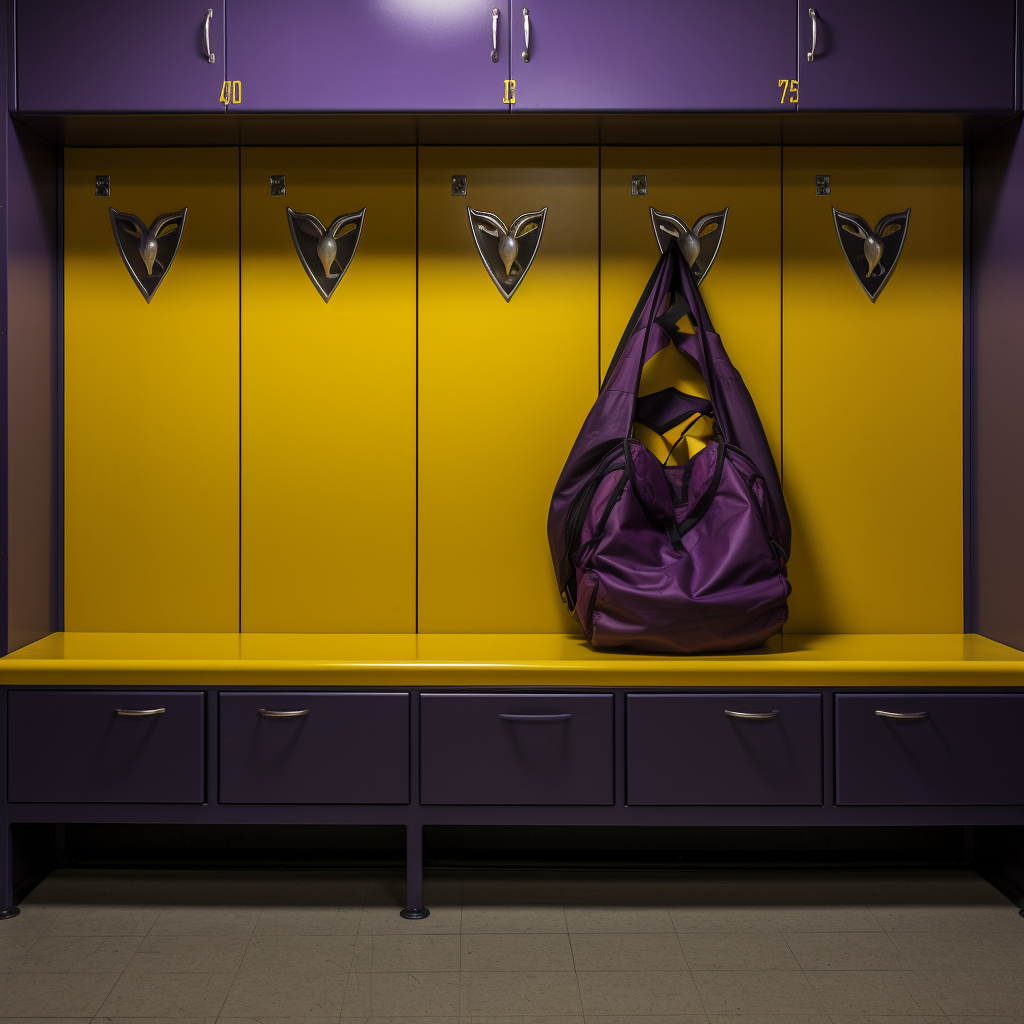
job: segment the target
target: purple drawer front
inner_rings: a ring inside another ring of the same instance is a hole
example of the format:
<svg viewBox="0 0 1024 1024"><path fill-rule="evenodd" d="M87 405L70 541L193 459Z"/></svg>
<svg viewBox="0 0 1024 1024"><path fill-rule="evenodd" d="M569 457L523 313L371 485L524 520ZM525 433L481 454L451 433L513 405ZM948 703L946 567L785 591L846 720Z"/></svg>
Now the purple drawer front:
<svg viewBox="0 0 1024 1024"><path fill-rule="evenodd" d="M613 772L613 698L609 695L517 694L424 694L421 699L421 802L427 804L546 805L605 805L614 803Z"/></svg>
<svg viewBox="0 0 1024 1024"><path fill-rule="evenodd" d="M61 691L27 692L18 691L9 693L8 743L9 793L10 802L202 803L204 799L204 694L193 692L75 692ZM151 710L164 707L163 714L125 715L117 712Z"/></svg>
<svg viewBox="0 0 1024 1024"><path fill-rule="evenodd" d="M627 700L627 798L630 805L819 805L822 801L822 716L820 695L758 693L734 695L628 695ZM771 717L740 717L758 714Z"/></svg>
<svg viewBox="0 0 1024 1024"><path fill-rule="evenodd" d="M836 802L841 805L1024 805L1024 695L952 695L921 693L908 695L838 695L836 699ZM901 715L926 716L901 718L879 716L878 711Z"/></svg>
<svg viewBox="0 0 1024 1024"><path fill-rule="evenodd" d="M220 693L220 803L404 804L409 802L409 694L315 693L309 692ZM309 712L293 716L261 712Z"/></svg>

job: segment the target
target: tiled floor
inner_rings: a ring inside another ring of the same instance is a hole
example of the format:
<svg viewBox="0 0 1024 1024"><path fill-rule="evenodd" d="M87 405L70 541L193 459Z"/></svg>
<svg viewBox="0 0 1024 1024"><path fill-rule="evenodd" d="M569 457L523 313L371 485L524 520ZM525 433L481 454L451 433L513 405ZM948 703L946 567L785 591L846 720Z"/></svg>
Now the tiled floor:
<svg viewBox="0 0 1024 1024"><path fill-rule="evenodd" d="M233 1024L389 1022L449 1024L885 1024L1024 1024L1024 921L1011 904L971 872L539 872L526 874L440 873L427 881L428 920L401 920L402 879L393 873L62 871L52 876L23 903L21 916L0 924L0 1017L18 1019L159 1024L163 1021Z"/></svg>

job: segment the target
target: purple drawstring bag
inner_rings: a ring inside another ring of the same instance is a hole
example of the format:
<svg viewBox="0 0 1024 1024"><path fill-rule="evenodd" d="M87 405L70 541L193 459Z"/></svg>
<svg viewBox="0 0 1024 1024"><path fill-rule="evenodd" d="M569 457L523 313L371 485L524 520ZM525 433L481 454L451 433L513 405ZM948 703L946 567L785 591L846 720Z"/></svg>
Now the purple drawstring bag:
<svg viewBox="0 0 1024 1024"><path fill-rule="evenodd" d="M594 647L668 653L726 652L758 646L780 630L787 617L790 524L775 464L753 401L712 326L691 270L677 247L672 245L661 257L619 345L600 390L555 487L548 518L548 538L561 595ZM684 465L664 465L633 433L634 420L663 433L698 414L711 417L716 427L712 439ZM697 362L711 401L670 388L638 399L643 364L670 344ZM675 325L688 313L695 333L684 333Z"/></svg>

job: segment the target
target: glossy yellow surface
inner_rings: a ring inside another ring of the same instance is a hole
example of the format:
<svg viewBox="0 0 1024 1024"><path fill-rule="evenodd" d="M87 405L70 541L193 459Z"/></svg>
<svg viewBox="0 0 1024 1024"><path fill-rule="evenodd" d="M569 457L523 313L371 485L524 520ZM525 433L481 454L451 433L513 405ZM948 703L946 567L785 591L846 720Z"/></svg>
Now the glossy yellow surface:
<svg viewBox="0 0 1024 1024"><path fill-rule="evenodd" d="M419 385L419 630L424 633L565 632L575 626L559 599L544 527L552 489L596 393L598 369L598 153L596 148L500 147L472 148L420 148ZM466 205L498 214L507 225L520 214L549 207L538 255L510 303L506 303L485 270L472 239ZM451 175L468 175L468 197L451 196Z"/></svg>
<svg viewBox="0 0 1024 1024"><path fill-rule="evenodd" d="M237 149L66 149L64 171L65 246L64 321L65 357L64 452L65 622L74 630L237 630L238 626L238 153ZM111 206L151 222L158 215L189 208L177 255L150 305L131 279L116 246L107 209ZM94 197L96 174L111 174L111 199Z"/></svg>
<svg viewBox="0 0 1024 1024"><path fill-rule="evenodd" d="M777 147L601 147L601 368L606 370L637 301L659 257L649 207L681 217L691 227L700 215L730 209L717 257L700 288L714 326L753 397L777 462L781 451L781 150ZM673 386L690 393L706 393L697 371L673 348L649 361L641 385L642 395ZM638 426L637 433L658 456L669 451L659 436ZM648 196L631 196L631 176L647 174Z"/></svg>
<svg viewBox="0 0 1024 1024"><path fill-rule="evenodd" d="M669 686L673 687L886 686L1024 686L1024 653L977 635L787 635L751 652L729 655L676 657L593 651L579 636L560 634L499 635L477 634L448 635L382 634L346 635L57 633L0 659L0 682L8 685L45 683L197 685L204 682L277 686L342 685L449 686Z"/></svg>
<svg viewBox="0 0 1024 1024"><path fill-rule="evenodd" d="M789 572L793 587L787 631L833 633L957 633L963 629L962 590L962 149L920 147L788 148L784 151L783 276L783 480L795 538ZM874 305L863 293L841 251L831 213L832 206L876 223L883 215L912 208L906 238L898 265ZM831 174L831 197L815 196L815 174Z"/></svg>
<svg viewBox="0 0 1024 1024"><path fill-rule="evenodd" d="M416 329L416 169L414 148L288 148L242 148L241 333L242 340L241 629L254 632L343 632L411 631L415 630ZM352 264L326 304L314 288L296 255L285 211L289 206L329 225L337 216L366 208L363 230ZM269 175L286 175L286 197L270 197Z"/></svg>

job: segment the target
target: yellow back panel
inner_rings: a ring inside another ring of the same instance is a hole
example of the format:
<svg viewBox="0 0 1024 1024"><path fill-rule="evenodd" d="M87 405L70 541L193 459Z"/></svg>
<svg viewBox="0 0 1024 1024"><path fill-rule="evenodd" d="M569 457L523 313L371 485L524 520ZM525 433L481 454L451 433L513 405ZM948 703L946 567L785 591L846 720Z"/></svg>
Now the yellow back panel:
<svg viewBox="0 0 1024 1024"><path fill-rule="evenodd" d="M783 473L794 538L790 575L793 586L788 633L933 633L962 631L962 150L954 147L874 148L788 148L784 155ZM874 305L863 292L841 250L830 207L862 216L873 227L883 215L911 208L906 240L897 265ZM815 195L815 174L831 175L831 197Z"/></svg>
<svg viewBox="0 0 1024 1024"><path fill-rule="evenodd" d="M242 630L254 632L410 632L415 629L416 239L415 149L411 148L255 148L242 150ZM315 215L326 226L340 215L366 208L363 231L350 267L326 304L300 264L289 230L286 208ZM286 175L286 197L270 196L269 175Z"/></svg>
<svg viewBox="0 0 1024 1024"><path fill-rule="evenodd" d="M554 484L596 394L598 359L598 155L596 148L515 147L438 148L420 150L419 403L419 629L424 632L561 632L576 628L559 598L546 540L547 510ZM519 214L549 208L537 258L508 304L490 279L475 248L466 207L495 212L508 226ZM468 196L452 197L451 175L468 175Z"/></svg>
<svg viewBox="0 0 1024 1024"><path fill-rule="evenodd" d="M649 207L681 217L691 228L699 216L729 208L726 226L716 260L702 283L701 292L714 325L752 395L777 462L781 451L781 297L781 156L779 147L602 147L601 156L601 369L606 370L629 318L659 257ZM675 369L683 371L683 359L672 348L656 358L659 366L649 364L640 390L644 394L670 386L685 387ZM631 196L631 175L647 175L648 196ZM637 433L648 443L657 436L638 428Z"/></svg>
<svg viewBox="0 0 1024 1024"><path fill-rule="evenodd" d="M65 151L65 627L77 631L234 631L238 626L238 155L236 149L69 149ZM188 208L177 256L149 305L131 279L116 246L108 211L111 206L151 223L158 215ZM111 174L111 198L94 196L96 174Z"/></svg>

